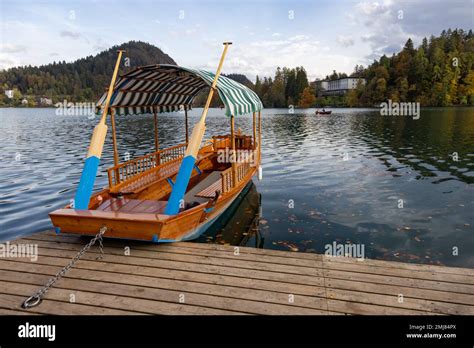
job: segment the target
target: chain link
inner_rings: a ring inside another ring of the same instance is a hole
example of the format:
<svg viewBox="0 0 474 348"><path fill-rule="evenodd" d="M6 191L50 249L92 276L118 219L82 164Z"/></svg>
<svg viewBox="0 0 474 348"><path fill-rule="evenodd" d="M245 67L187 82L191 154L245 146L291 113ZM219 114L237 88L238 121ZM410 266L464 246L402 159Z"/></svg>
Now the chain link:
<svg viewBox="0 0 474 348"><path fill-rule="evenodd" d="M97 259L102 259L103 253L103 244L102 242L104 233L107 231L107 227L103 226L99 231L99 233L86 244L72 260L52 278L39 290L33 295L27 299L22 303L22 308L26 309L31 308L38 305L42 302L43 297L49 289L69 271L76 263L96 242L98 239L99 243L100 255Z"/></svg>

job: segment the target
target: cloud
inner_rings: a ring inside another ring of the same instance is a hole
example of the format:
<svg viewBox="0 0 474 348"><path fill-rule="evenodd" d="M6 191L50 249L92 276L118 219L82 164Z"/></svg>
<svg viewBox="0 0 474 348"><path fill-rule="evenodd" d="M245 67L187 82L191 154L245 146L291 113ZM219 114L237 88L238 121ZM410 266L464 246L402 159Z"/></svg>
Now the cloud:
<svg viewBox="0 0 474 348"><path fill-rule="evenodd" d="M0 51L2 51L2 53L16 53L25 52L26 50L26 46L13 44L7 43L0 45L1 48Z"/></svg>
<svg viewBox="0 0 474 348"><path fill-rule="evenodd" d="M345 36L339 35L336 40L341 46L346 47L353 46L355 42L353 37L351 36Z"/></svg>
<svg viewBox="0 0 474 348"><path fill-rule="evenodd" d="M17 61L14 60L8 57L4 57L0 56L0 70L5 70L13 66L17 65Z"/></svg>
<svg viewBox="0 0 474 348"><path fill-rule="evenodd" d="M384 54L389 55L399 52L409 37L418 45L422 38L433 34L438 35L443 29L460 27L468 30L472 25L472 4L468 1L452 0L449 4L441 0L431 0L429 4L421 0L401 0L395 1L386 0L381 2L373 1L366 1L360 2L354 6L354 12L349 18L367 32L361 36L362 41L368 43L371 50L366 57L367 61Z"/></svg>
<svg viewBox="0 0 474 348"><path fill-rule="evenodd" d="M63 37L69 37L73 39L77 39L81 37L81 34L77 32L67 31L68 30L64 30L60 32L60 36Z"/></svg>
<svg viewBox="0 0 474 348"><path fill-rule="evenodd" d="M320 41L308 35L294 35L287 38L279 38L241 43L233 48L232 55L227 58L225 64L225 73L240 73L245 74L250 80L255 80L256 75L269 77L274 75L276 68L285 66L291 68L299 66L304 66L307 71L310 80L323 77L328 73L328 66L339 71L352 71L354 65L352 57L342 54L330 53L330 47L321 45ZM217 58L200 67L202 69L214 71L218 63Z"/></svg>
<svg viewBox="0 0 474 348"><path fill-rule="evenodd" d="M356 9L362 14L369 16L378 15L385 13L388 9L388 7L383 4L381 4L377 2L371 2L363 1L365 2L361 2L356 5Z"/></svg>
<svg viewBox="0 0 474 348"><path fill-rule="evenodd" d="M0 70L8 69L13 66L20 65L20 61L15 57L24 55L28 53L26 46L22 45L8 43L0 44Z"/></svg>

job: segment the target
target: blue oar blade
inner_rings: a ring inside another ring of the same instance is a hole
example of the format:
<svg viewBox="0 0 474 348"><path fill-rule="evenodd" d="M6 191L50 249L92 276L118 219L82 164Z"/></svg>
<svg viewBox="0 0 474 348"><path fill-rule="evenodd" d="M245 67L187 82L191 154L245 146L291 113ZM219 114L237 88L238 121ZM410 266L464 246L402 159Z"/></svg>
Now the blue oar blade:
<svg viewBox="0 0 474 348"><path fill-rule="evenodd" d="M176 180L165 210L165 214L169 215L173 215L178 214L182 200L183 200L192 172L196 159L191 155L187 155L189 156L184 157L180 166Z"/></svg>
<svg viewBox="0 0 474 348"><path fill-rule="evenodd" d="M74 209L80 209L84 210L88 209L89 202L92 192L100 160L97 156L92 156L86 159L85 163L81 177L75 197L74 204Z"/></svg>

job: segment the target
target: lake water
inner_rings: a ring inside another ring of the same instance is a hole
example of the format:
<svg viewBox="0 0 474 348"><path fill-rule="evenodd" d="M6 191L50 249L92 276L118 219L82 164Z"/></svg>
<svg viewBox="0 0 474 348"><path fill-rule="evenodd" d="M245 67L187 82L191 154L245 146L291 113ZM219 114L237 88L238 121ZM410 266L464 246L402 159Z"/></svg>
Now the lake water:
<svg viewBox="0 0 474 348"><path fill-rule="evenodd" d="M420 120L399 116L382 116L375 110L351 109L334 109L332 116L314 116L314 110L296 110L292 115L285 109L266 109L263 113L263 181L255 180L240 201L198 241L247 245L265 248L323 253L327 245L353 243L364 247L365 257L421 263L441 264L474 268L474 108L443 108L439 109L422 109ZM92 130L98 119L90 119L86 116L57 116L54 109L0 109L0 241L52 228L47 213L66 204L74 197ZM120 157L142 155L154 149L153 116L146 115L116 119ZM159 135L162 147L184 141L184 123L182 114L160 115ZM229 122L218 109L210 111L206 136L229 132ZM109 132L96 184L96 190L107 185L106 170L113 162ZM251 117L238 117L235 125L251 134ZM196 109L190 113L190 125L195 123L202 110Z"/></svg>

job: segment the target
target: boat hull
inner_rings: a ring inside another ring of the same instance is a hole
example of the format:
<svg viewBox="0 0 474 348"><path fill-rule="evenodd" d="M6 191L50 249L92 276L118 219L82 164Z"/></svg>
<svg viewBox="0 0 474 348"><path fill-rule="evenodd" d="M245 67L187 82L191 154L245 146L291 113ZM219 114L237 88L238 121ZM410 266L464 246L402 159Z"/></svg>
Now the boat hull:
<svg viewBox="0 0 474 348"><path fill-rule="evenodd" d="M245 181L221 197L211 210L207 209L202 205L192 208L173 216L161 214L128 214L128 213L92 210L59 209L49 214L52 222L56 229L57 233L67 233L94 236L102 226L107 226L106 237L150 241L155 242L174 242L194 239L199 237L234 201L243 189L249 182L256 170L253 170Z"/></svg>

